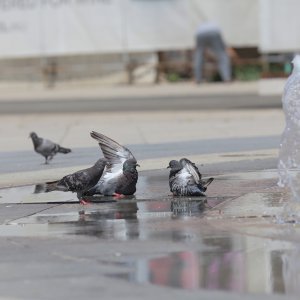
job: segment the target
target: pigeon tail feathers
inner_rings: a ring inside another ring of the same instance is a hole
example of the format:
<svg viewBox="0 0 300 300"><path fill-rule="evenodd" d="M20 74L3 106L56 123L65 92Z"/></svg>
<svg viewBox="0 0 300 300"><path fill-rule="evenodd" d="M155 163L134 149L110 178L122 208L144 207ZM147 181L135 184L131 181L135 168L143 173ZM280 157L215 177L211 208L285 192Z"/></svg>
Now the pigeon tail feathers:
<svg viewBox="0 0 300 300"><path fill-rule="evenodd" d="M71 149L67 148L66 148L59 146L58 151L60 153L66 154L71 152Z"/></svg>
<svg viewBox="0 0 300 300"><path fill-rule="evenodd" d="M58 180L50 182L46 182L45 191L46 192L51 192L57 190L57 183L60 181Z"/></svg>

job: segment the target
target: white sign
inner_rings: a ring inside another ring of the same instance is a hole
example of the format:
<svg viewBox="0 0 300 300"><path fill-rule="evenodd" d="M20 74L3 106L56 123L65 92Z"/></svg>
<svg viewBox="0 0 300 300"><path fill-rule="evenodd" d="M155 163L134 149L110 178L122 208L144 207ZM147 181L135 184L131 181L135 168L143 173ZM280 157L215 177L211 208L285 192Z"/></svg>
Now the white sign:
<svg viewBox="0 0 300 300"><path fill-rule="evenodd" d="M200 22L212 19L220 24L224 33L226 41L232 45L257 45L257 0L126 0L0 0L0 57L16 57L62 55L72 54L125 52L169 50L174 49L189 49L194 47L194 33Z"/></svg>

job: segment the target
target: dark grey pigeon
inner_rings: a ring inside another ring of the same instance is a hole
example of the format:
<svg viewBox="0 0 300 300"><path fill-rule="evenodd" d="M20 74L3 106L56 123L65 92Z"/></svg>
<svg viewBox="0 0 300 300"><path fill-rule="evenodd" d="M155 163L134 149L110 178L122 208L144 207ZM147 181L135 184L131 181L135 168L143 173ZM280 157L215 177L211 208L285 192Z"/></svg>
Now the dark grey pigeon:
<svg viewBox="0 0 300 300"><path fill-rule="evenodd" d="M90 189L95 186L101 177L103 173L105 167L108 161L104 158L100 158L92 167L82 170L78 171L72 174L64 176L63 178L57 181L51 182L47 182L45 192L58 191L62 191L66 192L67 191L76 192L79 200L83 200L85 193Z"/></svg>
<svg viewBox="0 0 300 300"><path fill-rule="evenodd" d="M214 178L210 178L206 180L201 180L202 176L199 170L196 165L186 158L183 158L179 160L181 161L171 160L169 164L168 168L170 168L169 181L170 190L174 196L205 196L205 192L208 185L212 182Z"/></svg>
<svg viewBox="0 0 300 300"><path fill-rule="evenodd" d="M31 138L34 146L34 150L38 153L45 157L45 164L49 164L48 163L57 153L61 153L66 154L72 151L70 150L72 149L65 148L60 146L60 145L53 142L47 139L42 138L38 136L35 132L31 132L30 135Z"/></svg>
<svg viewBox="0 0 300 300"><path fill-rule="evenodd" d="M105 158L106 158L108 162L105 169L103 174L96 186L89 191L88 194L91 195L95 194L110 195L121 197L124 195L133 195L136 191L136 185L138 178L138 173L136 167L138 166L137 161L129 149L121 145L115 141L104 135L93 131L91 133L91 137L97 140Z"/></svg>

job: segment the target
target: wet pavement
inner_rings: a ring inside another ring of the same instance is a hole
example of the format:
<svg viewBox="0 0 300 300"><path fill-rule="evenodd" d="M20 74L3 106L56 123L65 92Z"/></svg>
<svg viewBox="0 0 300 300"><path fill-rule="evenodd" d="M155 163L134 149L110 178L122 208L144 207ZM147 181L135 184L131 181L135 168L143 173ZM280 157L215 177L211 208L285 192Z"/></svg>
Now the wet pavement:
<svg viewBox="0 0 300 300"><path fill-rule="evenodd" d="M80 90L72 91L67 98L53 91L43 98L24 93L9 103L2 97L3 107L8 114L2 116L0 195L0 276L0 299L154 299L238 299L299 299L299 267L300 232L298 223L282 222L281 211L291 197L277 186L277 160L279 137L284 121L280 107L280 98L264 98L239 89L233 93L233 86L222 85L222 90L215 96L217 86L185 87L169 87L160 97L153 96L154 87L135 91L135 99L122 90L116 90L122 97L116 100L115 87L108 100L101 89L89 97ZM99 156L99 150L88 134L97 128L130 148L136 156L141 166L136 196L120 200L96 196L89 205L80 205L75 194L59 192L44 193L44 182L58 179L93 163ZM206 198L177 198L169 195L168 180L167 161L185 156L198 164L204 177L216 177L208 189ZM27 133L38 128L40 133L75 150L68 156L58 156L47 166L42 164L43 160L33 152ZM77 94L88 100L80 103ZM212 96L203 91L208 88Z"/></svg>
<svg viewBox="0 0 300 300"><path fill-rule="evenodd" d="M200 289L215 290L222 290L245 293L252 293L256 294L261 293L275 293L291 295L297 295L300 291L298 285L298 274L300 265L298 261L299 247L291 243L275 241L253 237L227 234L217 235L202 236L203 249L198 251L183 251L173 252L153 258L130 259L125 263L131 267L130 272L111 275L133 282L140 283L149 283L162 286L168 286L176 288L192 290Z"/></svg>
<svg viewBox="0 0 300 300"><path fill-rule="evenodd" d="M184 295L180 291L189 290L191 299L209 291L208 297L216 299L236 296L240 293L261 297L266 294L297 296L300 292L298 284L300 271L300 265L298 259L300 251L298 224L281 224L277 221L276 216L286 201L286 194L276 186L277 174L276 170L266 170L218 175L207 191L207 197L180 198L169 196L165 169L151 172L141 172L138 191L135 197L121 200L105 197L93 199L97 201L84 206L77 203L76 194L59 192L44 193L42 184L0 190L0 245L4 246L5 261L0 258L0 263L10 270L6 275L0 275L8 285L17 282L20 290L7 293L7 288L0 282L0 290L6 295L28 299L37 295L42 299L50 299L49 295L45 295L45 290L35 289L35 294L28 290L39 276L51 282L58 276L66 276L65 286L56 288L62 292L67 287L78 291L80 284L74 289L75 278L82 278L83 282L89 278L91 284L102 283L94 286L95 291L103 291L103 284L118 285L117 291L106 291L106 299L115 298L119 291L135 299L140 288L146 293L156 293L156 287L165 287L157 292L160 296L170 291L180 298ZM14 255L14 247L22 249L22 258ZM8 254L5 249L11 242L13 246ZM97 293L91 292L90 297L96 299ZM222 293L215 296L213 290ZM16 272L16 266L20 271Z"/></svg>

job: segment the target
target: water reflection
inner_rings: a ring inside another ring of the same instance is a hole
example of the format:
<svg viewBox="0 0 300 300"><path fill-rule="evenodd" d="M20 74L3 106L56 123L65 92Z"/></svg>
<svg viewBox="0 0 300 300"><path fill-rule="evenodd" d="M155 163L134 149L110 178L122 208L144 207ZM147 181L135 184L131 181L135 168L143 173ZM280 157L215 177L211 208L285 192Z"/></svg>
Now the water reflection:
<svg viewBox="0 0 300 300"><path fill-rule="evenodd" d="M238 292L299 294L300 266L300 248L291 243L230 234L220 229L208 230L209 223L201 217L206 202L201 199L168 198L164 200L141 201L127 200L108 203L95 204L84 207L77 204L66 204L62 206L53 206L53 211L49 210L19 219L16 226L1 225L0 235L14 236L81 235L93 236L103 240L126 241L135 240L136 245L142 245L142 241L146 241L153 249L147 249L147 255L153 255L151 259L145 257L143 250L139 251L139 257L125 258L126 270L131 269L125 278L134 282L147 283L185 289L196 289L225 290ZM279 202L279 196L274 200L263 195L257 201L262 199L270 205L276 206ZM168 252L168 246L180 249L185 251ZM114 275L119 278L124 278L124 273ZM240 222L237 226L243 226Z"/></svg>
<svg viewBox="0 0 300 300"><path fill-rule="evenodd" d="M78 206L79 210L77 212L53 214L41 214L24 219L19 220L20 223L24 221L23 225L35 223L38 230L38 225L47 223L49 226L49 230L58 232L67 235L83 235L92 236L105 239L111 239L122 240L135 239L139 237L139 227L137 215L138 207L136 202L119 202L115 203L106 204L103 208L93 209Z"/></svg>
<svg viewBox="0 0 300 300"><path fill-rule="evenodd" d="M69 234L76 234L94 236L104 238L114 238L118 240L130 240L139 238L139 227L137 215L138 207L136 202L128 203L124 203L120 202L115 204L115 209L111 211L103 211L99 210L90 212L82 210L78 212L79 218L75 225L74 230Z"/></svg>
<svg viewBox="0 0 300 300"><path fill-rule="evenodd" d="M153 284L193 290L198 289L223 290L238 292L261 293L276 293L299 294L300 290L299 285L300 274L299 249L295 249L291 244L287 243L275 242L256 238L236 236L219 237L208 237L203 239L204 245L215 246L209 250L197 251L182 251L151 259L140 259L134 261L134 267L128 275L128 280L140 283L144 283L148 282Z"/></svg>
<svg viewBox="0 0 300 300"><path fill-rule="evenodd" d="M34 186L34 190L33 193L35 194L44 193L46 189L46 184L37 184Z"/></svg>
<svg viewBox="0 0 300 300"><path fill-rule="evenodd" d="M292 251L281 253L282 265L282 271L284 283L285 292L288 294L295 294L300 295L300 259L299 261L300 253L300 246L299 246L293 251Z"/></svg>
<svg viewBox="0 0 300 300"><path fill-rule="evenodd" d="M186 198L188 199L182 198L175 198L171 201L171 205L170 210L172 211L173 215L174 218L197 215L199 215L203 212L205 208L207 203L206 198L200 199L196 199Z"/></svg>
<svg viewBox="0 0 300 300"><path fill-rule="evenodd" d="M104 209L91 210L83 209L78 213L78 219L73 222L67 221L60 216L56 219L51 220L52 224L64 223L66 227L73 226L72 230L69 234L78 234L91 235L104 238L111 238L124 240L137 239L147 239L156 235L156 231L154 234L148 231L146 227L140 228L140 225L145 223L146 220L153 220L155 223L155 218L159 221L188 216L194 216L202 213L204 209L204 205L203 200L186 200L181 202L177 200L171 201L157 201L131 202L119 201L115 203L112 203ZM178 234L177 231L168 232L167 236L176 236L175 240L183 239L187 234ZM39 219L40 223L43 220Z"/></svg>

